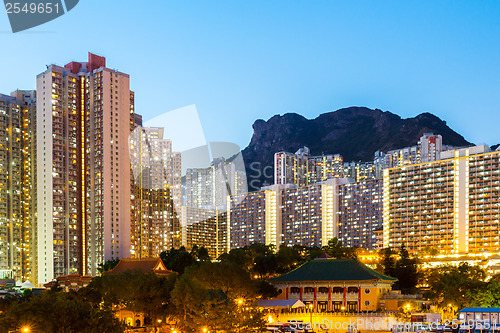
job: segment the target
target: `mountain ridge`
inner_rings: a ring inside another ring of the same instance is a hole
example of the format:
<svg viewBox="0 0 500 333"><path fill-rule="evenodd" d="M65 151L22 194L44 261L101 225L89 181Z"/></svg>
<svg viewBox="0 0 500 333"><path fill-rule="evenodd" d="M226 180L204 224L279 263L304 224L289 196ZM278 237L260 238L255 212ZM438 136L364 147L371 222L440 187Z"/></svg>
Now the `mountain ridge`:
<svg viewBox="0 0 500 333"><path fill-rule="evenodd" d="M320 114L316 118L310 119L296 113L286 113L282 115L274 115L269 120L257 119L252 126L254 131L250 143L243 151L250 191L258 190L262 186L268 185L273 183L271 168L273 167L274 153L280 151L294 152L304 146L309 147L312 155L332 154L337 153L342 155L345 161L369 161L373 160L374 153L378 150L385 152L394 149L415 145L422 134L430 132L443 135L443 145L462 146L472 145L464 137L450 128L445 121L429 112L425 112L410 118L402 118L393 112L354 106Z"/></svg>

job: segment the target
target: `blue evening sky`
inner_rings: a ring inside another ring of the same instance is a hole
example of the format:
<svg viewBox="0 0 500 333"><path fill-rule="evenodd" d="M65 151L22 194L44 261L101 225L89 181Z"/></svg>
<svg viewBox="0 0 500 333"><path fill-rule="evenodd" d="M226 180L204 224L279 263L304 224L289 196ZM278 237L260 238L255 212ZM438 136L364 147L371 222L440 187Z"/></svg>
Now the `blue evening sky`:
<svg viewBox="0 0 500 333"><path fill-rule="evenodd" d="M431 112L447 121L450 126L474 143L500 144L500 1L180 1L144 1L80 0L80 4L67 14L42 26L16 34L11 34L6 13L0 13L0 38L1 44L0 93L9 93L16 88L30 89L35 87L35 76L51 63L63 65L71 61L86 61L87 50L107 57L107 66L131 74L131 88L136 92L136 110L147 120L173 109L192 104L196 105L208 141L232 141L245 148L252 135L252 123L257 119L267 119L276 114L296 112L312 119L321 113L349 106L365 106L390 111L406 118L425 112Z"/></svg>

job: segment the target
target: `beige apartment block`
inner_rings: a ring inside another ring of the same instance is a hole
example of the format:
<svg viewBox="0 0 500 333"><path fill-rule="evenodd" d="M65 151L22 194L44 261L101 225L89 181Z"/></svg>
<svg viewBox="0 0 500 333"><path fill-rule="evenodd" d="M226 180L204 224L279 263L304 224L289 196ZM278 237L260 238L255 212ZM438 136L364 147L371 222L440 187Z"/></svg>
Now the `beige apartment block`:
<svg viewBox="0 0 500 333"><path fill-rule="evenodd" d="M449 151L442 153L442 160L389 169L384 170L384 206L383 210L384 228L383 233L384 247L397 248L404 244L412 253L433 248L438 250L441 255L487 255L500 251L500 151L488 152L487 147L479 146Z"/></svg>
<svg viewBox="0 0 500 333"><path fill-rule="evenodd" d="M37 187L38 195L37 206L38 284L50 281L60 275L77 274L97 275L97 265L108 259L130 257L130 197L131 177L128 138L134 123L133 93L130 89L129 75L106 67L106 59L89 53L88 62L71 62L63 67L51 65L37 77Z"/></svg>

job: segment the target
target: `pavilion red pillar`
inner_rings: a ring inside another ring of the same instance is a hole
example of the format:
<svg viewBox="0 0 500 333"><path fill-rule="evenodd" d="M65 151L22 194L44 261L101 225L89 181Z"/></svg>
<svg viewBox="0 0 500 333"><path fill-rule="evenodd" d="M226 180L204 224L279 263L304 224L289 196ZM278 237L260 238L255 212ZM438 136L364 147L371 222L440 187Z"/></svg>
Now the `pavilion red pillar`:
<svg viewBox="0 0 500 333"><path fill-rule="evenodd" d="M362 287L358 286L358 312L362 311L361 310L361 288Z"/></svg>
<svg viewBox="0 0 500 333"><path fill-rule="evenodd" d="M285 288L286 292L286 298L288 301L289 297L289 287L287 287Z"/></svg>
<svg viewBox="0 0 500 333"><path fill-rule="evenodd" d="M331 303L331 286L329 286L328 301L328 303L327 310L330 311L332 310Z"/></svg>
<svg viewBox="0 0 500 333"><path fill-rule="evenodd" d="M343 293L343 304L345 308L345 310L347 310L347 306L346 295L346 286L344 286Z"/></svg>
<svg viewBox="0 0 500 333"><path fill-rule="evenodd" d="M304 288L300 287L300 299L302 302L303 289Z"/></svg>
<svg viewBox="0 0 500 333"><path fill-rule="evenodd" d="M314 290L314 296L313 305L313 309L317 309L317 288L315 285Z"/></svg>

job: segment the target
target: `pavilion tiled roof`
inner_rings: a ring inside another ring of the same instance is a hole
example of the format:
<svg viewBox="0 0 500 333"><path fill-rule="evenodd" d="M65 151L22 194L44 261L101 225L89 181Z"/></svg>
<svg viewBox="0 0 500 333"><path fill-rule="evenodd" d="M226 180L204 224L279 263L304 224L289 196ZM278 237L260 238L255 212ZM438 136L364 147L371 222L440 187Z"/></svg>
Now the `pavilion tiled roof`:
<svg viewBox="0 0 500 333"><path fill-rule="evenodd" d="M123 273L128 271L133 272L139 271L143 273L154 272L155 274L164 276L176 273L166 268L161 259L157 258L151 258L133 259L130 258L126 259L121 259L117 265L111 270L105 274L115 275Z"/></svg>
<svg viewBox="0 0 500 333"><path fill-rule="evenodd" d="M301 266L283 275L271 279L272 282L298 282L331 281L378 281L395 282L397 279L381 274L371 269L356 259L315 259L307 262Z"/></svg>

